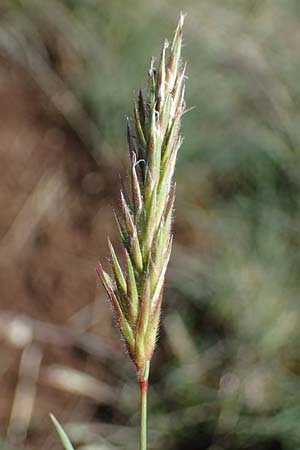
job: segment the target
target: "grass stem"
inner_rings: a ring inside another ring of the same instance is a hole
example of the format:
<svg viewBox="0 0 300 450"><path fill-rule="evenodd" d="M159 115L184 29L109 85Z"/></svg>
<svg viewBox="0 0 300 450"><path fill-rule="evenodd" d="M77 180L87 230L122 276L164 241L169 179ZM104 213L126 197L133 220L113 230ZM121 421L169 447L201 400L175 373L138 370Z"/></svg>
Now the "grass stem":
<svg viewBox="0 0 300 450"><path fill-rule="evenodd" d="M148 384L149 372L150 362L148 361L142 374L141 374L139 382L140 382L141 396L141 412L140 433L140 450L147 450L147 404Z"/></svg>

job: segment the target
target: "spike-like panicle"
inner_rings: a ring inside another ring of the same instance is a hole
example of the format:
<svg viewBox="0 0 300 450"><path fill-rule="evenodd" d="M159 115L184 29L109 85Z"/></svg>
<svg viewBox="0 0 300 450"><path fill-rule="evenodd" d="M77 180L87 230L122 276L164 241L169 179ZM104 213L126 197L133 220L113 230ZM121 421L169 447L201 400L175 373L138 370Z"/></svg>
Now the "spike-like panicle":
<svg viewBox="0 0 300 450"><path fill-rule="evenodd" d="M134 126L128 122L127 135L130 156L129 187L121 190L121 211L116 217L126 262L124 271L109 240L113 276L109 276L100 265L97 272L114 308L120 329L124 337L131 357L139 372L142 373L153 352L157 337L160 319L164 281L172 246L171 226L175 194L175 187L173 183L173 177L177 156L182 140L180 136L181 118L185 108L184 98L185 68L181 63L182 29L185 16L181 15L172 43L165 42L162 49L158 69L154 69L154 59L151 60L146 97L141 90L133 102Z"/></svg>

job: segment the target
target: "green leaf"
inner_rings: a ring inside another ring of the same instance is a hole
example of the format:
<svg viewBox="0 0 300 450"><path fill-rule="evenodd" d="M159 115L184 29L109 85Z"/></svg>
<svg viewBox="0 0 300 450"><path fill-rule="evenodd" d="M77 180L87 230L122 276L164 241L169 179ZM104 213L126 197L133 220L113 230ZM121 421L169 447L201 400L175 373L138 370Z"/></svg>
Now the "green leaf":
<svg viewBox="0 0 300 450"><path fill-rule="evenodd" d="M66 450L74 450L74 448L71 443L66 433L60 424L54 416L55 415L50 414L50 416L51 420L55 427L58 434L65 449Z"/></svg>

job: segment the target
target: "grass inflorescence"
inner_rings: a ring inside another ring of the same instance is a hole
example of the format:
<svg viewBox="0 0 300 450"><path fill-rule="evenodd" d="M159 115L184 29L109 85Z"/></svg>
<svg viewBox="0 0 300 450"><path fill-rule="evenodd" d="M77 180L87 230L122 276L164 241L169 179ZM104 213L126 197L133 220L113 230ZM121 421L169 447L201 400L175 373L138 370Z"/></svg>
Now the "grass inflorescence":
<svg viewBox="0 0 300 450"><path fill-rule="evenodd" d="M165 42L162 49L158 68L154 69L154 59L151 60L146 96L141 90L133 102L133 126L128 122L127 135L130 160L129 187L121 189L121 209L116 218L126 261L126 269L122 268L113 246L109 240L112 269L112 275L108 274L99 263L97 271L115 312L119 328L124 338L129 353L141 376L152 356L156 341L160 319L164 280L172 245L172 234L171 230L175 193L173 177L177 154L182 142L180 134L181 118L185 108L184 96L185 88L185 65L181 63L182 29L185 16L181 15L172 43Z"/></svg>

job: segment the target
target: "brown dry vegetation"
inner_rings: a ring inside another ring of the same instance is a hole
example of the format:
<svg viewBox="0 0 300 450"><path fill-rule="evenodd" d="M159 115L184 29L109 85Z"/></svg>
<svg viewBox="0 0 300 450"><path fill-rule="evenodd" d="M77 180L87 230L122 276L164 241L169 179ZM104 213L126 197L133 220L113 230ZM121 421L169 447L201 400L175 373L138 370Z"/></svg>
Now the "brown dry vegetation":
<svg viewBox="0 0 300 450"><path fill-rule="evenodd" d="M108 385L103 391L99 385L90 383L76 387L83 397L78 407L79 394L66 392L73 389L70 377L63 377L71 382L66 387L55 370L54 364L82 371L111 383L111 369L104 364L117 354L120 348L112 326L111 312L103 298L103 292L97 287L94 269L100 255L105 260L107 233L111 235L112 215L110 206L111 178L109 171L99 167L65 123L51 110L49 103L24 74L15 67L2 61L0 75L0 241L1 338L0 415L1 434L17 444L30 443L33 448L48 448L51 425L48 419L49 410L63 418L80 419L93 416L97 405L110 403L113 393ZM101 328L94 325L101 319ZM34 402L32 412L29 405ZM100 361L102 365L99 377Z"/></svg>

